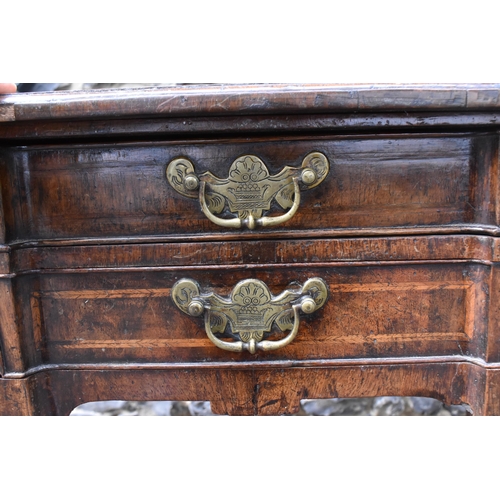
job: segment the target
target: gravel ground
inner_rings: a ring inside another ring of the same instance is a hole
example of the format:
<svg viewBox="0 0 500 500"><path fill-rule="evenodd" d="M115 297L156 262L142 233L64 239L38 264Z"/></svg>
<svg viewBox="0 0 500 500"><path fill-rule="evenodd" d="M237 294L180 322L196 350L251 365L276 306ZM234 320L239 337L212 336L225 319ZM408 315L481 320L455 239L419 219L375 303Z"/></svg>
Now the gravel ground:
<svg viewBox="0 0 500 500"><path fill-rule="evenodd" d="M415 397L378 397L376 398L333 399L315 400L302 400L301 409L296 416L417 416L468 416L467 406L445 405L439 401L431 398ZM82 404L73 411L71 416L213 416L209 402L163 401L104 401Z"/></svg>

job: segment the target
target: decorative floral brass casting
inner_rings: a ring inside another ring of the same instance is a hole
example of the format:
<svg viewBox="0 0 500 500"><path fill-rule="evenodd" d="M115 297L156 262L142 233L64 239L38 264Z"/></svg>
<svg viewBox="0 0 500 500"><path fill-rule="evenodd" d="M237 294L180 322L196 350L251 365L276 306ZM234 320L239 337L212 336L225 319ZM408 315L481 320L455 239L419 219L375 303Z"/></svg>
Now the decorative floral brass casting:
<svg viewBox="0 0 500 500"><path fill-rule="evenodd" d="M204 321L206 333L211 341L221 349L237 352L247 350L253 354L259 349L265 351L274 350L288 345L297 335L299 324L299 312L312 313L324 305L327 299L327 286L321 278L311 278L297 289L287 290L277 296L272 296L266 284L258 279L249 279L238 282L228 299L211 292L202 293L197 282L190 279L181 279L172 287L172 297L174 302L183 312L192 316L200 316L205 313ZM274 323L282 332L292 330L287 336L277 341L266 340ZM237 341L229 343L214 334L228 334ZM230 325L231 332L226 332L228 321Z"/></svg>
<svg viewBox="0 0 500 500"><path fill-rule="evenodd" d="M222 180L208 171L196 176L192 162L186 158L178 158L170 162L166 172L168 181L175 190L185 196L199 199L202 210L209 220L221 226L236 228L246 227L250 228L275 226L290 220L298 209L300 202L300 191L314 188L324 180L329 171L329 162L324 154L317 152L312 152L305 157L300 168L285 166L280 173L272 176L261 159L252 155L241 156L234 161L229 170L228 178ZM285 214L272 217L262 216L263 212L271 209L273 199L284 209L290 209ZM227 204L231 213L237 213L237 217L231 218L217 217L225 208Z"/></svg>

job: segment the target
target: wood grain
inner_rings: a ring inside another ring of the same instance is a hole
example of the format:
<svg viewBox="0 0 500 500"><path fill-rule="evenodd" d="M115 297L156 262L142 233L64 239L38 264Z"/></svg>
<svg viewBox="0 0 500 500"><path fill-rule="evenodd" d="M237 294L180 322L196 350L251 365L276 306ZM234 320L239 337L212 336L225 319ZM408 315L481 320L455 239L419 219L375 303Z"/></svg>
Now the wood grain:
<svg viewBox="0 0 500 500"><path fill-rule="evenodd" d="M212 269L206 266L165 270L137 268L131 271L71 272L28 275L18 278L23 314L25 353L32 368L40 364L111 364L137 362L149 363L216 362L279 360L378 358L390 356L470 355L485 359L483 340L487 333L484 317L490 300L485 285L489 279L490 265L469 263L414 263L410 262L355 266L347 262L339 266L296 265L291 268L272 265L250 269L246 265ZM296 281L301 282L319 275L328 285L330 298L322 310L302 319L297 339L283 350L253 355L221 351L207 340L202 320L183 314L170 299L170 288L181 278L190 278L199 282L202 289L227 297L238 281L257 277L267 283L276 296Z"/></svg>
<svg viewBox="0 0 500 500"><path fill-rule="evenodd" d="M239 241L220 242L216 241L180 243L142 243L32 247L17 247L12 250L12 273L20 274L29 271L48 270L112 268L117 269L152 267L227 266L258 264L293 265L299 263L322 264L326 265L345 262L359 263L404 261L471 260L487 263L500 261L500 253L493 249L496 239L484 236L461 235L447 236L435 236L350 238L326 239Z"/></svg>
<svg viewBox="0 0 500 500"><path fill-rule="evenodd" d="M39 413L39 411L34 405L33 397L31 388L32 380L28 379L18 380L9 380L0 378L0 416L25 416ZM43 412L47 414L47 409Z"/></svg>
<svg viewBox="0 0 500 500"><path fill-rule="evenodd" d="M140 237L150 235L191 235L201 233L217 235L246 233L222 228L209 221L202 212L198 201L181 196L166 182L165 169L171 159L182 156L191 159L198 172L209 171L224 179L233 160L243 154L255 154L266 163L272 174L279 172L285 165L300 165L303 158L312 151L321 151L331 162L330 174L320 186L303 194L298 212L286 225L252 233L251 237L287 230L299 235L304 230L350 230L403 227L410 233L414 227L450 225L470 224L495 225L495 202L491 203L487 181L491 155L496 151L498 138L494 136L420 136L411 135L383 139L339 137L323 140L304 139L247 141L243 140L148 144L12 148L3 160L9 164L10 178L5 181L6 235L8 241L94 237ZM236 216L227 212L222 217L230 218ZM283 213L273 208L271 214Z"/></svg>
<svg viewBox="0 0 500 500"><path fill-rule="evenodd" d="M459 111L500 107L498 98L499 84L481 85L433 85L360 85L356 86L328 85L221 85L140 89L96 90L77 92L58 92L56 97L50 94L15 94L0 98L0 117L4 120L42 120L62 118L78 118L90 112L94 117L109 117L141 115L171 115L176 116L217 115L269 113L298 113L306 111L332 112L346 110L425 110L434 109Z"/></svg>
<svg viewBox="0 0 500 500"><path fill-rule="evenodd" d="M495 111L483 112L453 113L447 112L435 113L419 111L405 110L399 113L389 112L371 113L373 112L287 115L285 120L280 116L267 115L192 117L188 119L162 116L153 118L136 117L132 120L116 119L65 121L50 120L32 123L28 128L25 122L0 122L0 143L7 143L11 145L52 143L57 140L88 141L94 140L97 134L103 138L119 140L166 140L192 138L235 137L243 135L249 137L259 137L263 135L321 135L335 133L350 134L418 132L437 130L447 132L469 131L472 127L494 131L500 122L500 112Z"/></svg>
<svg viewBox="0 0 500 500"><path fill-rule="evenodd" d="M155 369L138 371L90 370L69 371L63 370L39 373L28 378L32 384L36 404L32 410L36 414L68 415L77 405L91 401L123 399L128 400L210 400L213 412L221 414L240 415L260 415L293 414L298 411L300 399L342 397L367 397L396 395L433 397L449 404L468 404L474 414L499 413L497 398L491 399L500 370L486 370L468 363L450 362L445 363L412 363L399 365L327 366L320 368L250 369L230 370L222 368L212 369L159 370ZM25 380L10 380L6 383L26 384ZM0 411L13 411L8 405L0 406ZM482 397L487 386L490 399Z"/></svg>
<svg viewBox="0 0 500 500"><path fill-rule="evenodd" d="M22 341L22 328L17 310L18 303L16 301L14 288L10 279L0 279L0 320L1 346L6 371L18 371L22 372L26 369Z"/></svg>

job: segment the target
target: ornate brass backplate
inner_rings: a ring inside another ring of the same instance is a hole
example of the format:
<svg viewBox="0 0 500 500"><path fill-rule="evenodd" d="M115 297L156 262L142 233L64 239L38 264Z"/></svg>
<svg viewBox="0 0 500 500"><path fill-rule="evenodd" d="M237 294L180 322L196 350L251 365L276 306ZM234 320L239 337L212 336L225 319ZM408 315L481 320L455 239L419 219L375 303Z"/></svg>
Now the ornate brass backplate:
<svg viewBox="0 0 500 500"><path fill-rule="evenodd" d="M249 279L241 281L235 286L229 298L224 298L212 292L201 293L199 284L191 279L181 279L172 287L172 297L174 302L183 312L192 316L200 316L204 313L205 330L210 340L221 349L238 352L247 350L253 354L259 349L265 351L274 350L289 344L297 334L299 326L299 311L310 314L323 306L327 299L327 286L321 278L312 278L297 288L286 290L278 296L273 296L264 282L256 279ZM282 332L292 330L283 339L273 341L267 340L274 324ZM228 334L236 341L230 342L221 339L215 334ZM227 330L229 321L230 331Z"/></svg>
<svg viewBox="0 0 500 500"><path fill-rule="evenodd" d="M196 175L193 163L188 158L177 158L169 163L166 173L168 181L173 188L182 195L193 198L198 197L203 213L213 222L221 226L236 228L247 227L251 229L278 225L291 219L299 207L300 201L300 191L314 188L324 180L329 171L329 162L324 154L317 152L312 152L305 157L300 168L285 166L280 173L271 176L263 161L255 155L246 155L238 157L232 164L227 179L221 179L209 172ZM262 216L263 212L270 210L273 199L284 209L290 209L285 214L272 217ZM230 212L238 215L233 218L223 218L216 215L224 211L227 205Z"/></svg>

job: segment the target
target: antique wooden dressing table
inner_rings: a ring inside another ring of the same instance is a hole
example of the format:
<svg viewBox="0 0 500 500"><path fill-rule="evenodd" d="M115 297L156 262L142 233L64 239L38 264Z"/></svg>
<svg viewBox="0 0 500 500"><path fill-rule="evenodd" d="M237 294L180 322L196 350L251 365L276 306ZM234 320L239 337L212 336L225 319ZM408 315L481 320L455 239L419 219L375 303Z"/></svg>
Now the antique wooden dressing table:
<svg viewBox="0 0 500 500"><path fill-rule="evenodd" d="M68 414L82 402L111 399L146 400L210 400L214 412L225 414L285 414L297 412L300 399L389 395L431 396L451 404L468 404L474 414L500 414L500 204L499 175L500 85L348 86L304 85L211 86L12 95L0 97L0 415Z"/></svg>

